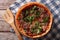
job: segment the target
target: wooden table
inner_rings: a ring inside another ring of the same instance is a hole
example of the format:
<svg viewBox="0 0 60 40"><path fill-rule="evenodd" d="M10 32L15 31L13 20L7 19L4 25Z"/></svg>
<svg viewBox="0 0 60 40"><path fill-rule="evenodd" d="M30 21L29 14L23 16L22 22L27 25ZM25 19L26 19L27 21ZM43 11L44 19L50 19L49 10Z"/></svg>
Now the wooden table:
<svg viewBox="0 0 60 40"><path fill-rule="evenodd" d="M17 36L15 35L17 34L15 34L11 32L10 33L11 28L9 24L5 22L3 18L2 19L2 15L6 12L6 8L7 8L13 3L14 3L15 0L0 0L0 40L18 40Z"/></svg>

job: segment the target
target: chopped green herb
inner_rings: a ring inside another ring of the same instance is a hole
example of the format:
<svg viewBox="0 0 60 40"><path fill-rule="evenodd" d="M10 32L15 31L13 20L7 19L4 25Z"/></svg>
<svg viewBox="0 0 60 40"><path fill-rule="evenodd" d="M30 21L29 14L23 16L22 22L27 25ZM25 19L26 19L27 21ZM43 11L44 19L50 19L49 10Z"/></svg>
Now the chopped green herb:
<svg viewBox="0 0 60 40"><path fill-rule="evenodd" d="M41 31L41 29L36 29L36 32L34 33L39 34Z"/></svg>
<svg viewBox="0 0 60 40"><path fill-rule="evenodd" d="M39 9L40 13L44 12L44 10L45 9L41 8Z"/></svg>
<svg viewBox="0 0 60 40"><path fill-rule="evenodd" d="M34 13L36 10L37 8L38 10L37 6L33 6L31 10L30 9L30 13Z"/></svg>
<svg viewBox="0 0 60 40"><path fill-rule="evenodd" d="M34 16L32 15L33 16L28 16L25 18L23 19L28 22L32 22L34 20Z"/></svg>
<svg viewBox="0 0 60 40"><path fill-rule="evenodd" d="M41 27L39 22L35 22L35 26L33 27L31 27L31 33L39 34L42 30L42 27Z"/></svg>
<svg viewBox="0 0 60 40"><path fill-rule="evenodd" d="M36 17L39 17L40 16L40 12L38 10L36 13Z"/></svg>
<svg viewBox="0 0 60 40"><path fill-rule="evenodd" d="M31 11L30 9L30 13L33 13L34 12L33 8Z"/></svg>
<svg viewBox="0 0 60 40"><path fill-rule="evenodd" d="M38 7L36 6L34 6L33 9L34 10Z"/></svg>
<svg viewBox="0 0 60 40"><path fill-rule="evenodd" d="M33 33L34 33L35 28L33 26L31 29L32 34Z"/></svg>
<svg viewBox="0 0 60 40"><path fill-rule="evenodd" d="M31 33L39 34L42 30L41 26L40 28L31 28Z"/></svg>
<svg viewBox="0 0 60 40"><path fill-rule="evenodd" d="M36 21L35 23L35 27L41 26L40 25L40 23Z"/></svg>
<svg viewBox="0 0 60 40"><path fill-rule="evenodd" d="M33 7L30 11L30 13L33 13L37 7L38 6L33 6Z"/></svg>
<svg viewBox="0 0 60 40"><path fill-rule="evenodd" d="M28 11L26 9L26 14L28 14Z"/></svg>
<svg viewBox="0 0 60 40"><path fill-rule="evenodd" d="M44 24L45 23L48 21L48 17L45 17L43 20Z"/></svg>

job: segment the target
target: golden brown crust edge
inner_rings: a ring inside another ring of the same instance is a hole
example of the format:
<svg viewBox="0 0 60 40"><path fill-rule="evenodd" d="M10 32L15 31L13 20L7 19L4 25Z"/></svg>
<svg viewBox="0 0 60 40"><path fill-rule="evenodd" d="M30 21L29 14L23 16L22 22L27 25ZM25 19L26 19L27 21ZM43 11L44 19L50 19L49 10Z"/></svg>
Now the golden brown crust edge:
<svg viewBox="0 0 60 40"><path fill-rule="evenodd" d="M52 23L53 17L53 16L49 9L44 5L40 3L35 2L31 2L29 3L28 3L24 5L20 8L19 9L15 17L15 20L17 28L21 34L22 34L28 37L32 38L36 38L41 37L45 35L50 31ZM34 4L45 7L48 11L48 12L50 15L50 22L48 27L49 27L46 31L46 32L40 35L34 36L32 37L25 34L26 33L22 31L25 31L23 29L18 27L19 26L17 20L16 20L21 11L21 10L30 5L31 5Z"/></svg>

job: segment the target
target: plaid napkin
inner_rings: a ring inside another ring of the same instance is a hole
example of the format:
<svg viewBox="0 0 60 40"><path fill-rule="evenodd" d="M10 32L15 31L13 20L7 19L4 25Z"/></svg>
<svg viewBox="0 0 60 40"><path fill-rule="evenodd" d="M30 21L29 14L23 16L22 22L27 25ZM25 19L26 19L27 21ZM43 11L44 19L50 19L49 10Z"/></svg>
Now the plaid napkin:
<svg viewBox="0 0 60 40"><path fill-rule="evenodd" d="M36 2L34 1L45 4L50 10L53 15L54 20L52 26L52 27L49 33L43 37L39 38L36 39L39 40L60 40L60 0L16 0L16 2L9 7L13 14L15 15L18 10L19 6L20 7L28 2ZM23 36L24 40L31 40L33 39L29 38Z"/></svg>

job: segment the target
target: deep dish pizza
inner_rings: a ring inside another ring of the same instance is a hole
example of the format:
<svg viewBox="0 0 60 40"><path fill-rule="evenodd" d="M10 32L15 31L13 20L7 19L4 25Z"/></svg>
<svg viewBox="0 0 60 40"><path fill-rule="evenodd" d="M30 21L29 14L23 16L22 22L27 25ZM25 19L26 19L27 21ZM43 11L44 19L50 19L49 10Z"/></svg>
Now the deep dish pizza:
<svg viewBox="0 0 60 40"><path fill-rule="evenodd" d="M43 36L48 33L48 32L51 28L52 22L52 15L49 9L44 5L40 3L35 2L31 2L29 3L28 3L24 5L20 8L19 9L16 15L15 20L17 28L21 34L25 35L26 36L31 38L35 38Z"/></svg>

